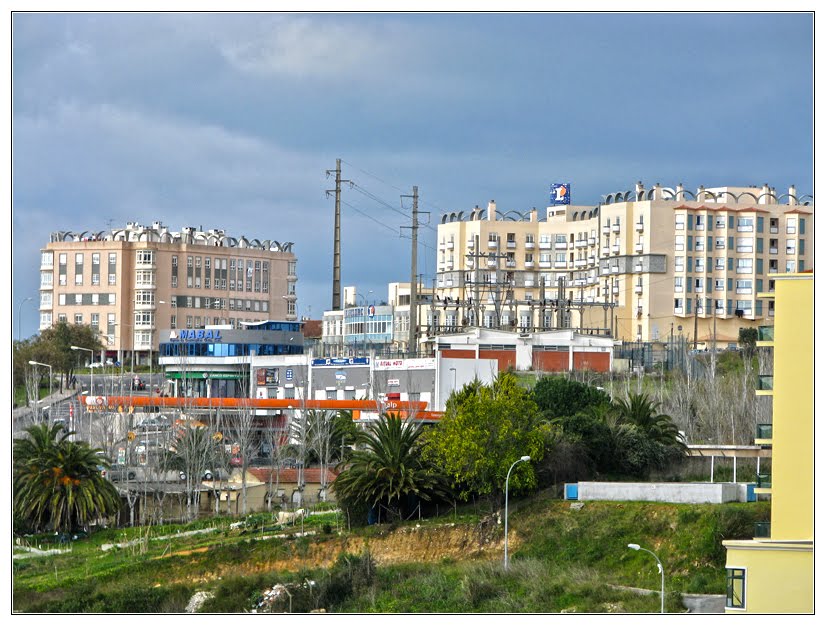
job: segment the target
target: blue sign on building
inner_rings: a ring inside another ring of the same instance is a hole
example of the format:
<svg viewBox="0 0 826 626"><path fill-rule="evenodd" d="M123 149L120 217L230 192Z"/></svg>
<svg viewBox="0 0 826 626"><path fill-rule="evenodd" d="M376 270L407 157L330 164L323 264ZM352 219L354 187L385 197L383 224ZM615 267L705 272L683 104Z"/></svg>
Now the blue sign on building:
<svg viewBox="0 0 826 626"><path fill-rule="evenodd" d="M569 205L571 201L570 198L570 183L555 183L551 185L550 194L550 205Z"/></svg>
<svg viewBox="0 0 826 626"><path fill-rule="evenodd" d="M354 365L369 365L369 357L349 357L347 358L327 358L313 359L312 364L314 366L331 366Z"/></svg>
<svg viewBox="0 0 826 626"><path fill-rule="evenodd" d="M290 367L285 370L285 379L290 382L293 378L293 371Z"/></svg>

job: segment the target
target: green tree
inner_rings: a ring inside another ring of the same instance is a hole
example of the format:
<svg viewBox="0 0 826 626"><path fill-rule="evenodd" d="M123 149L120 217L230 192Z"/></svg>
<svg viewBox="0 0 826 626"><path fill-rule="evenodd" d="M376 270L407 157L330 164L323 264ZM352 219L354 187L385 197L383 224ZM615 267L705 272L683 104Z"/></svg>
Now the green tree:
<svg viewBox="0 0 826 626"><path fill-rule="evenodd" d="M648 393L630 393L627 399L618 399L614 404L614 410L621 421L634 426L650 439L667 447L683 451L687 449L680 435L678 428L670 416L658 412L659 403L649 398Z"/></svg>
<svg viewBox="0 0 826 626"><path fill-rule="evenodd" d="M394 517L404 515L408 500L413 496L427 501L446 497L449 492L444 475L423 457L420 443L422 424L402 420L384 413L379 419L357 435L355 441L357 448L352 454L345 469L339 474L333 485L338 498L346 502L371 506L384 505Z"/></svg>
<svg viewBox="0 0 826 626"><path fill-rule="evenodd" d="M114 486L101 475L99 466L108 467L109 461L86 443L69 441L70 434L60 425L34 425L26 429L27 436L13 440L13 507L16 516L35 530L51 529L64 532L86 524L95 519L115 514L120 509L120 499Z"/></svg>
<svg viewBox="0 0 826 626"><path fill-rule="evenodd" d="M551 419L566 416L571 416L592 406L610 402L610 397L604 392L594 387L568 378L564 376L544 376L535 385L533 391L534 399L542 415L547 419Z"/></svg>
<svg viewBox="0 0 826 626"><path fill-rule="evenodd" d="M539 462L543 456L548 426L542 422L539 411L530 392L521 387L512 373L502 372L490 386L475 381L452 394L447 403L445 414L436 427L427 433L425 453L437 465L442 468L454 482L461 498L466 499L475 493L489 498L497 503L502 497L507 473L512 463L524 455L530 455L533 462ZM511 474L509 489L524 490L534 488L537 483L532 463L520 463Z"/></svg>
<svg viewBox="0 0 826 626"><path fill-rule="evenodd" d="M71 349L73 345L96 351L103 349L97 332L89 326L69 323L62 321L49 328L44 330L34 339L19 343L15 346L14 357L14 377L15 385L24 379L29 360L35 360L52 366L60 382L60 390L67 383L74 371L78 359L88 357L85 351L79 352L85 357L79 357L78 352Z"/></svg>
<svg viewBox="0 0 826 626"><path fill-rule="evenodd" d="M739 334L738 341L743 346L744 356L746 358L750 358L754 355L759 334L757 328L748 328L744 327L739 329Z"/></svg>

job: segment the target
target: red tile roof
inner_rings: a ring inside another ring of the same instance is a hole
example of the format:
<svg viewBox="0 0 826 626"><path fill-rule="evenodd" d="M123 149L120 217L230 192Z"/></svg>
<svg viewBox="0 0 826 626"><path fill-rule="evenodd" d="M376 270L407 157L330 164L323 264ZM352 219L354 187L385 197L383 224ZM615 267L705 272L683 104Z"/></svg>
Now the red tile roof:
<svg viewBox="0 0 826 626"><path fill-rule="evenodd" d="M298 469L294 468L281 468L277 477L275 468L251 468L247 471L264 484L270 482L270 473L272 473L272 481L278 479L280 483L298 483ZM304 471L303 479L306 484L321 484L321 468L317 467L306 467ZM334 468L327 468L327 482L329 483L334 481L338 474Z"/></svg>

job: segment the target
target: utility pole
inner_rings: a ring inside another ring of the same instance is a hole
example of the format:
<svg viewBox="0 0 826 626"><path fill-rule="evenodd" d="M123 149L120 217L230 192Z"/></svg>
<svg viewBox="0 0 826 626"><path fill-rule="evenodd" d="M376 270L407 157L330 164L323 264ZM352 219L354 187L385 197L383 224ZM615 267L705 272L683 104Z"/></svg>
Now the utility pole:
<svg viewBox="0 0 826 626"><path fill-rule="evenodd" d="M418 296L417 281L418 277L417 268L417 251L418 229L419 225L418 218L418 186L413 186L413 192L412 196L402 195L401 198L412 197L412 211L411 232L412 245L411 246L411 269L410 292L410 319L408 343L408 355L414 354L417 350L418 312Z"/></svg>
<svg viewBox="0 0 826 626"><path fill-rule="evenodd" d="M698 323L698 309L700 301L699 296L696 296L695 304L694 319L694 335L693 348L696 352L697 348Z"/></svg>
<svg viewBox="0 0 826 626"><path fill-rule="evenodd" d="M340 206L341 198L341 183L351 181L341 180L341 159L336 159L336 170L325 170L328 177L333 171L335 174L335 189L326 191L327 197L331 193L335 194L334 240L333 269L333 281L332 310L341 310L341 261L340 257L341 235L340 229L341 225L341 210Z"/></svg>

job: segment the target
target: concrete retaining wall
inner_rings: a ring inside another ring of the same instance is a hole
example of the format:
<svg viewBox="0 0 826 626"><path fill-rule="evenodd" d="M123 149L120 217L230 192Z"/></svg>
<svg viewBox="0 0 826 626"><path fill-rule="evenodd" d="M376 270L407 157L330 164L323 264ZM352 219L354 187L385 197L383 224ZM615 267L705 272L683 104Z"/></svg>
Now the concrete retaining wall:
<svg viewBox="0 0 826 626"><path fill-rule="evenodd" d="M679 503L719 503L741 501L746 502L746 485L735 483L636 483L614 482L578 482L578 500L643 501Z"/></svg>

